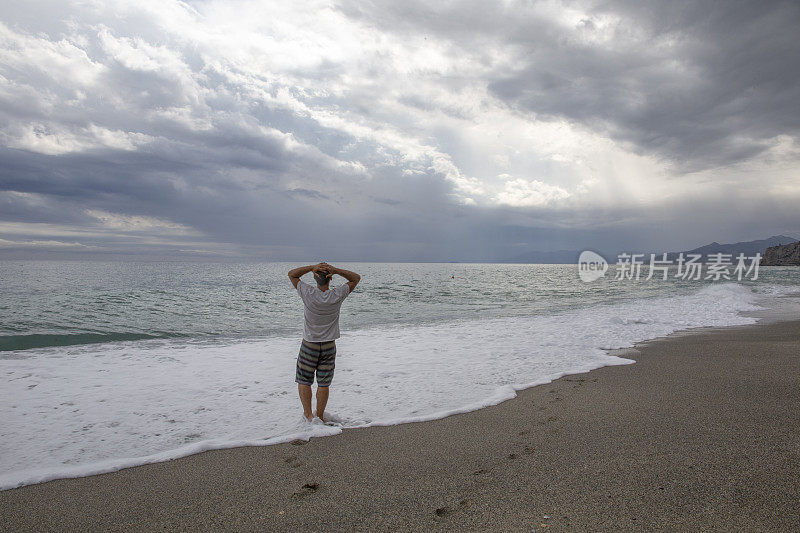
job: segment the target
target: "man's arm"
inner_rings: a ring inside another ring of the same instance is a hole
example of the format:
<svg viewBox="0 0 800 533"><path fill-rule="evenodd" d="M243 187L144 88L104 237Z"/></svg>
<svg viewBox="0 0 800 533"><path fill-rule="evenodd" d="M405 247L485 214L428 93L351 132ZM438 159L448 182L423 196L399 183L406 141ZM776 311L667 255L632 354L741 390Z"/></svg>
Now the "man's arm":
<svg viewBox="0 0 800 533"><path fill-rule="evenodd" d="M320 266L320 264L316 265L310 265L296 268L288 272L288 276L296 289L298 284L302 276Z"/></svg>
<svg viewBox="0 0 800 533"><path fill-rule="evenodd" d="M331 274L337 274L343 277L348 280L348 284L350 292L354 290L361 278L361 276L351 271L334 267L331 267Z"/></svg>

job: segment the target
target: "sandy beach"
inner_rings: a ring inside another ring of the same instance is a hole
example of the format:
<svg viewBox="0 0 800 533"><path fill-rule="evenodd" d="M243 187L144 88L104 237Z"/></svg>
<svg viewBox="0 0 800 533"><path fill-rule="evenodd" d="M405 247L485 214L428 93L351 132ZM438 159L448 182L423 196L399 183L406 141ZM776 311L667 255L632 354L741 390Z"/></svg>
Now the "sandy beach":
<svg viewBox="0 0 800 533"><path fill-rule="evenodd" d="M606 367L520 392L517 398L494 407L431 422L351 430L338 436L280 445L212 451L176 460L84 478L59 480L0 492L0 528L5 531L62 530L311 530L315 531L432 530L569 531L580 530L694 530L783 531L800 529L800 321L681 333L640 345L624 354L636 364Z"/></svg>

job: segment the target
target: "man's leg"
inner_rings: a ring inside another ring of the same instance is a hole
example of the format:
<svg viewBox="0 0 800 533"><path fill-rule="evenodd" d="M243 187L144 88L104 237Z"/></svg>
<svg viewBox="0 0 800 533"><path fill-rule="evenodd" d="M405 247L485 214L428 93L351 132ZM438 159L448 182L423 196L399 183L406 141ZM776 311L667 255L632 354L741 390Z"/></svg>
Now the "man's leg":
<svg viewBox="0 0 800 533"><path fill-rule="evenodd" d="M298 388L299 394L303 409L305 418L311 422L313 416L311 408L312 392L311 387L308 385L298 383ZM326 395L326 402L327 400L327 393ZM319 393L318 398L319 400Z"/></svg>
<svg viewBox="0 0 800 533"><path fill-rule="evenodd" d="M317 392L317 408L316 415L325 422L324 413L329 397L329 387L333 379L335 364L336 348L335 341L331 341L320 346L321 352L318 365L316 372L316 376L318 385Z"/></svg>
<svg viewBox="0 0 800 533"><path fill-rule="evenodd" d="M315 371L318 364L319 354L314 343L302 340L297 360L295 381L298 383L298 390L304 413L306 419L311 421L313 416L311 408L312 394L311 385L313 384Z"/></svg>
<svg viewBox="0 0 800 533"><path fill-rule="evenodd" d="M326 422L324 415L324 411L328 401L329 393L329 386L318 386L316 394L317 404L316 415L324 422Z"/></svg>

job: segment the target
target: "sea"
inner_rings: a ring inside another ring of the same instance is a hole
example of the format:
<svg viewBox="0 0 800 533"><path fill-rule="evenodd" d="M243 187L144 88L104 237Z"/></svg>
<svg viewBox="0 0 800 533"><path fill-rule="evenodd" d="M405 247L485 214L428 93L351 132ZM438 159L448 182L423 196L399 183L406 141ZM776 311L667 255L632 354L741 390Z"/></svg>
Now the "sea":
<svg viewBox="0 0 800 533"><path fill-rule="evenodd" d="M86 476L222 448L263 445L338 434L351 428L429 420L478 409L513 398L517 391L604 366L636 363L616 350L686 329L754 324L758 320L800 317L800 268L762 266L756 279L684 280L671 270L666 278L617 279L613 265L604 278L583 283L574 264L349 263L336 265L360 273L363 281L342 304L335 374L327 414L329 425L303 419L293 375L302 332L303 305L286 274L296 263L257 263L0 261L0 490L61 478Z"/></svg>

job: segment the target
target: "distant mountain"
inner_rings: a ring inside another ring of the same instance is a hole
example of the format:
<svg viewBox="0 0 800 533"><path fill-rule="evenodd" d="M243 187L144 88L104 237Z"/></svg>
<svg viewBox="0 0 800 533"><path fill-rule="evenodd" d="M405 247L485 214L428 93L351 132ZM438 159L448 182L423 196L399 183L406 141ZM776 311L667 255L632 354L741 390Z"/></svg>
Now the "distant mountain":
<svg viewBox="0 0 800 533"><path fill-rule="evenodd" d="M766 239L734 243L732 244L722 244L715 242L689 251L684 253L704 254L702 255L721 253L737 255L740 253L750 256L760 253L763 255L768 247L771 247L798 242L798 239L782 235L770 237Z"/></svg>
<svg viewBox="0 0 800 533"><path fill-rule="evenodd" d="M709 255L718 253L731 254L734 259L742 252L746 257L753 257L757 252L763 256L768 248L785 244L790 244L798 242L798 239L782 235L770 237L766 239L733 243L729 244L722 244L715 242L690 250L682 252L684 255L691 254L699 254L703 256L703 260L707 259ZM680 252L672 252L668 254L668 260L675 260L678 256Z"/></svg>
<svg viewBox="0 0 800 533"><path fill-rule="evenodd" d="M794 242L796 243L769 247L763 255L760 266L800 266L800 242Z"/></svg>
<svg viewBox="0 0 800 533"><path fill-rule="evenodd" d="M675 261L680 253L687 254L702 254L702 260L707 260L709 254L721 253L726 254L731 254L733 260L742 252L747 258L759 253L763 256L768 248L788 244L800 242L800 240L784 235L778 235L765 239L725 244L714 242L691 250L680 252L668 252L668 261ZM576 264L582 250L560 250L549 252L532 251L500 262L511 263ZM619 254L602 253L602 255L611 263L616 262ZM660 259L664 251L654 251L656 259ZM649 261L650 253L644 253L644 260ZM629 249L626 253L632 253Z"/></svg>

